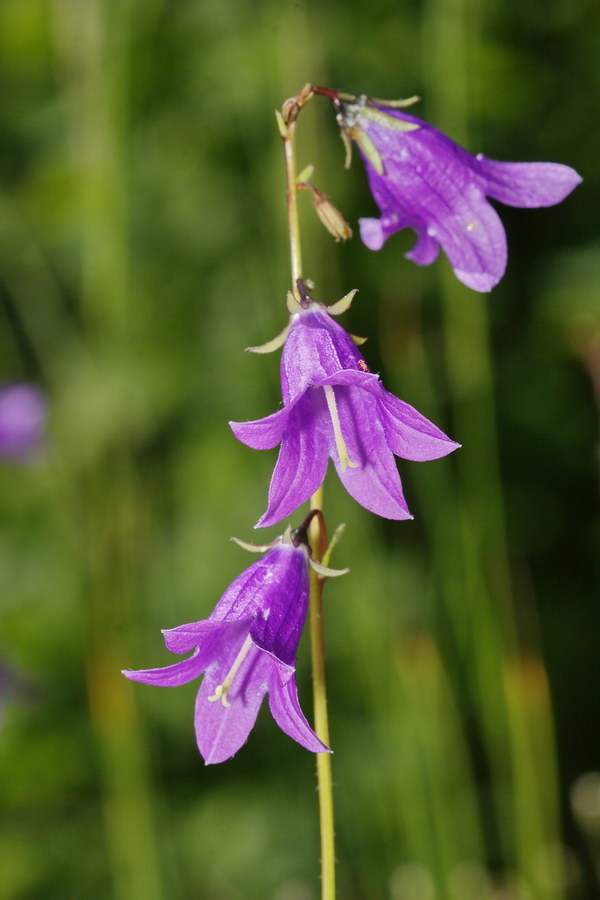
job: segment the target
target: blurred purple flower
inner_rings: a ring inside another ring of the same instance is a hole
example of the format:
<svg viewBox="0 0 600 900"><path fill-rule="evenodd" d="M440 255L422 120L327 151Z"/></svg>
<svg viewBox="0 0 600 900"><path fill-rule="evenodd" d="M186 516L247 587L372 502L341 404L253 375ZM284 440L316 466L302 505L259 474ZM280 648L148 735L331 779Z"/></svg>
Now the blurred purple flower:
<svg viewBox="0 0 600 900"><path fill-rule="evenodd" d="M268 545L259 548L239 542L246 549L270 551L238 576L225 592L208 619L163 631L166 647L174 653L193 653L190 657L165 668L122 672L128 679L160 686L179 686L205 674L197 696L195 711L195 726L198 748L207 764L220 763L232 757L246 741L255 721L264 696L268 692L271 713L281 729L307 749L314 752L329 751L310 727L299 705L295 676L296 651L306 616L309 588L308 563L325 575L342 574L312 562L303 528L287 532Z"/></svg>
<svg viewBox="0 0 600 900"><path fill-rule="evenodd" d="M349 147L351 138L356 141L364 161L372 194L381 212L381 218L364 218L359 220L362 241L372 250L379 250L390 235L406 227L414 228L418 236L417 244L405 255L419 265L430 265L437 257L441 246L451 263L458 279L476 291L490 291L504 275L507 258L506 236L500 218L485 197L490 197L510 206L531 208L552 206L560 202L583 180L575 170L565 165L550 163L514 163L491 160L480 154L473 156L434 127L398 108L417 99L388 104L384 101L324 91L332 97L343 136Z"/></svg>
<svg viewBox="0 0 600 900"><path fill-rule="evenodd" d="M47 412L47 406L40 391L34 386L24 383L0 387L0 457L21 460L26 459L38 448L43 438Z"/></svg>
<svg viewBox="0 0 600 900"><path fill-rule="evenodd" d="M268 449L282 443L270 485L268 507L256 526L269 526L286 517L318 489L324 479L330 457L342 482L354 499L370 511L390 519L412 519L404 498L394 454L406 459L424 461L445 456L459 446L411 406L385 390L378 376L371 373L349 334L330 317L347 309L355 291L328 308L307 298L300 304L289 295L288 306L292 314L289 326L276 341L255 350L274 349L277 343L285 341L281 363L281 377L284 408L269 416L252 422L231 422L230 426L238 439L254 449Z"/></svg>

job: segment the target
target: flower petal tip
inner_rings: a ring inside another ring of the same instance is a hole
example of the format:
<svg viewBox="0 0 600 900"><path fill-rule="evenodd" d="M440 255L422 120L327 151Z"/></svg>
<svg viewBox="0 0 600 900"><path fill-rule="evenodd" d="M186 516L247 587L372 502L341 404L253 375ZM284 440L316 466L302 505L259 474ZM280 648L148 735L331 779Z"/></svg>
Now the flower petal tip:
<svg viewBox="0 0 600 900"><path fill-rule="evenodd" d="M380 250L385 242L386 238L380 220L373 218L360 218L359 223L360 235L361 239L367 248L373 251Z"/></svg>
<svg viewBox="0 0 600 900"><path fill-rule="evenodd" d="M482 273L467 272L458 269L454 269L454 273L459 281L469 288L480 293L489 293L498 284L502 277L503 273L499 276Z"/></svg>
<svg viewBox="0 0 600 900"><path fill-rule="evenodd" d="M232 759L234 754L220 758L215 756L203 757L205 766L218 765Z"/></svg>
<svg viewBox="0 0 600 900"><path fill-rule="evenodd" d="M265 528L269 527L278 523L282 519L286 517L284 516L279 517L270 515L268 509L259 519L254 526L254 529Z"/></svg>

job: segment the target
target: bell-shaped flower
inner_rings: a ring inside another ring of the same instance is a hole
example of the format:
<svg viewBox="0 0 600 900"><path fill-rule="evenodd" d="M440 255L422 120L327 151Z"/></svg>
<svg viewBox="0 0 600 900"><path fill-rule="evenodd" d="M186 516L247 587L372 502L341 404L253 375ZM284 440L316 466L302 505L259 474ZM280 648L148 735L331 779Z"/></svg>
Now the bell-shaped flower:
<svg viewBox="0 0 600 900"><path fill-rule="evenodd" d="M283 409L257 421L229 423L236 437L253 449L269 449L281 444L269 491L268 509L256 525L269 526L288 516L321 486L330 457L345 488L365 508L385 518L394 519L412 518L404 498L394 455L411 460L426 461L444 456L459 446L416 410L386 390L377 375L370 372L352 337L330 317L347 310L355 291L328 308L305 297L300 303L288 294L288 306L292 314L289 325L278 338L261 348L249 348L259 352L273 349L285 340L281 362Z"/></svg>
<svg viewBox="0 0 600 900"><path fill-rule="evenodd" d="M40 392L35 386L25 383L16 383L0 388L0 457L13 460L24 460L31 456L42 442L47 415L47 405Z"/></svg>
<svg viewBox="0 0 600 900"><path fill-rule="evenodd" d="M238 542L243 548L261 552L268 550L264 556L239 575L227 589L207 619L163 631L166 648L177 654L192 653L187 658L164 668L122 672L131 680L162 686L179 686L204 674L195 705L195 729L198 747L207 765L231 758L246 741L255 721L264 696L268 692L270 711L280 728L308 750L315 752L329 751L310 727L299 705L295 676L296 651L306 617L309 589L309 563L323 576L343 574L343 570L328 569L311 560L304 527L290 530L270 544L259 547Z"/></svg>
<svg viewBox="0 0 600 900"><path fill-rule="evenodd" d="M582 180L575 170L563 164L501 162L478 155L472 155L428 123L401 110L419 98L393 102L353 96L325 89L316 89L332 98L348 151L352 140L357 143L365 164L371 192L381 212L381 218L364 218L359 220L362 241L372 250L379 250L390 235L406 227L414 228L419 240L405 256L421 266L431 264L437 257L441 246L451 263L458 279L472 289L483 292L491 290L503 276L507 260L506 236L500 218L485 197L490 197L506 205L531 208L551 206L561 202Z"/></svg>

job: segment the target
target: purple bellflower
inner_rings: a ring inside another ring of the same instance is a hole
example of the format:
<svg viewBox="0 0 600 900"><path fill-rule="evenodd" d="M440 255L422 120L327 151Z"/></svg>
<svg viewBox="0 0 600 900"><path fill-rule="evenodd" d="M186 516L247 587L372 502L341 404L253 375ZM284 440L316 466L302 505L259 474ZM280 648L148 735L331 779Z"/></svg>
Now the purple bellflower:
<svg viewBox="0 0 600 900"><path fill-rule="evenodd" d="M370 372L352 337L330 317L343 313L349 307L355 290L328 308L304 295L300 302L288 293L289 324L277 338L261 347L248 349L267 353L285 342L281 359L282 409L258 421L229 423L236 437L253 449L269 449L281 444L269 491L268 508L256 526L269 526L286 517L316 491L324 479L330 457L344 486L359 504L380 516L392 519L412 519L404 498L394 455L411 460L425 461L445 456L459 446L412 407L384 389L378 376Z"/></svg>
<svg viewBox="0 0 600 900"><path fill-rule="evenodd" d="M306 616L309 590L308 564L324 576L341 575L347 570L331 570L310 559L305 523L301 528L286 531L284 535L267 545L257 546L238 541L243 548L256 552L268 551L264 556L239 575L227 589L207 619L163 631L166 647L175 654L192 653L186 659L164 668L122 672L131 680L159 686L176 686L187 683L205 673L197 695L195 710L195 729L198 747L206 764L220 763L232 757L246 741L255 721L264 696L268 692L270 710L279 727L302 746L313 752L328 752L327 748L311 729L299 705L295 676L296 651Z"/></svg>
<svg viewBox="0 0 600 900"><path fill-rule="evenodd" d="M359 220L362 241L372 250L379 250L390 235L406 227L414 228L419 240L406 256L419 265L430 265L437 257L441 246L453 267L456 277L473 290L484 292L491 290L503 276L507 259L506 237L501 220L485 197L490 197L507 205L531 208L552 206L562 201L582 180L575 170L563 164L502 162L471 154L426 122L400 110L419 99L414 97L404 101L383 101L321 89L316 90L332 98L349 159L352 139L357 143L365 164L371 192L381 212L381 218L364 218Z"/></svg>
<svg viewBox="0 0 600 900"><path fill-rule="evenodd" d="M17 383L0 388L0 457L15 460L25 460L38 448L43 438L45 423L47 415L47 406L39 390L34 386L24 383Z"/></svg>

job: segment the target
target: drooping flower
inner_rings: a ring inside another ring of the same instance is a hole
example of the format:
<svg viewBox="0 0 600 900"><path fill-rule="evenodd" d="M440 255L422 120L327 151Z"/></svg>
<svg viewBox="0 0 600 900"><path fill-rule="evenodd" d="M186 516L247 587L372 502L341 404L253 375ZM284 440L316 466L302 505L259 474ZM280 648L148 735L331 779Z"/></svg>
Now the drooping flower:
<svg viewBox="0 0 600 900"><path fill-rule="evenodd" d="M47 413L46 403L38 389L32 385L24 383L17 383L0 388L0 457L17 460L24 460L32 454L42 441Z"/></svg>
<svg viewBox="0 0 600 900"><path fill-rule="evenodd" d="M371 373L350 335L330 317L348 309L355 290L329 308L306 297L300 302L288 295L290 323L277 339L253 351L264 352L274 349L285 341L281 363L281 379L284 407L276 413L255 421L229 423L236 437L253 449L269 449L281 444L269 491L268 508L256 526L269 526L286 517L316 491L324 479L330 457L347 491L366 509L389 519L412 519L404 497L394 455L411 460L425 461L445 456L459 446L416 410L386 390L377 375Z"/></svg>
<svg viewBox="0 0 600 900"><path fill-rule="evenodd" d="M531 208L552 206L562 201L582 180L575 170L563 164L498 162L481 154L473 156L434 127L400 109L419 99L391 102L318 89L333 99L342 133L348 150L352 139L357 143L365 164L371 192L381 212L381 218L361 218L359 222L362 241L372 250L379 250L390 235L406 227L414 228L419 240L405 256L420 265L430 265L437 257L441 246L451 263L458 279L475 291L490 291L504 275L507 258L506 236L501 220L485 197L490 197L510 206Z"/></svg>
<svg viewBox="0 0 600 900"><path fill-rule="evenodd" d="M296 651L306 616L309 588L308 565L312 566L323 576L341 575L345 570L331 570L311 560L307 540L305 523L301 528L287 531L273 542L260 547L237 541L245 549L269 552L238 576L227 589L207 619L165 630L163 634L167 649L177 654L192 653L185 659L164 668L122 672L131 680L159 686L179 686L205 674L197 695L194 720L198 747L207 765L222 762L233 756L245 742L254 724L264 696L268 692L271 714L281 729L312 753L329 751L310 727L299 705L295 676Z"/></svg>

